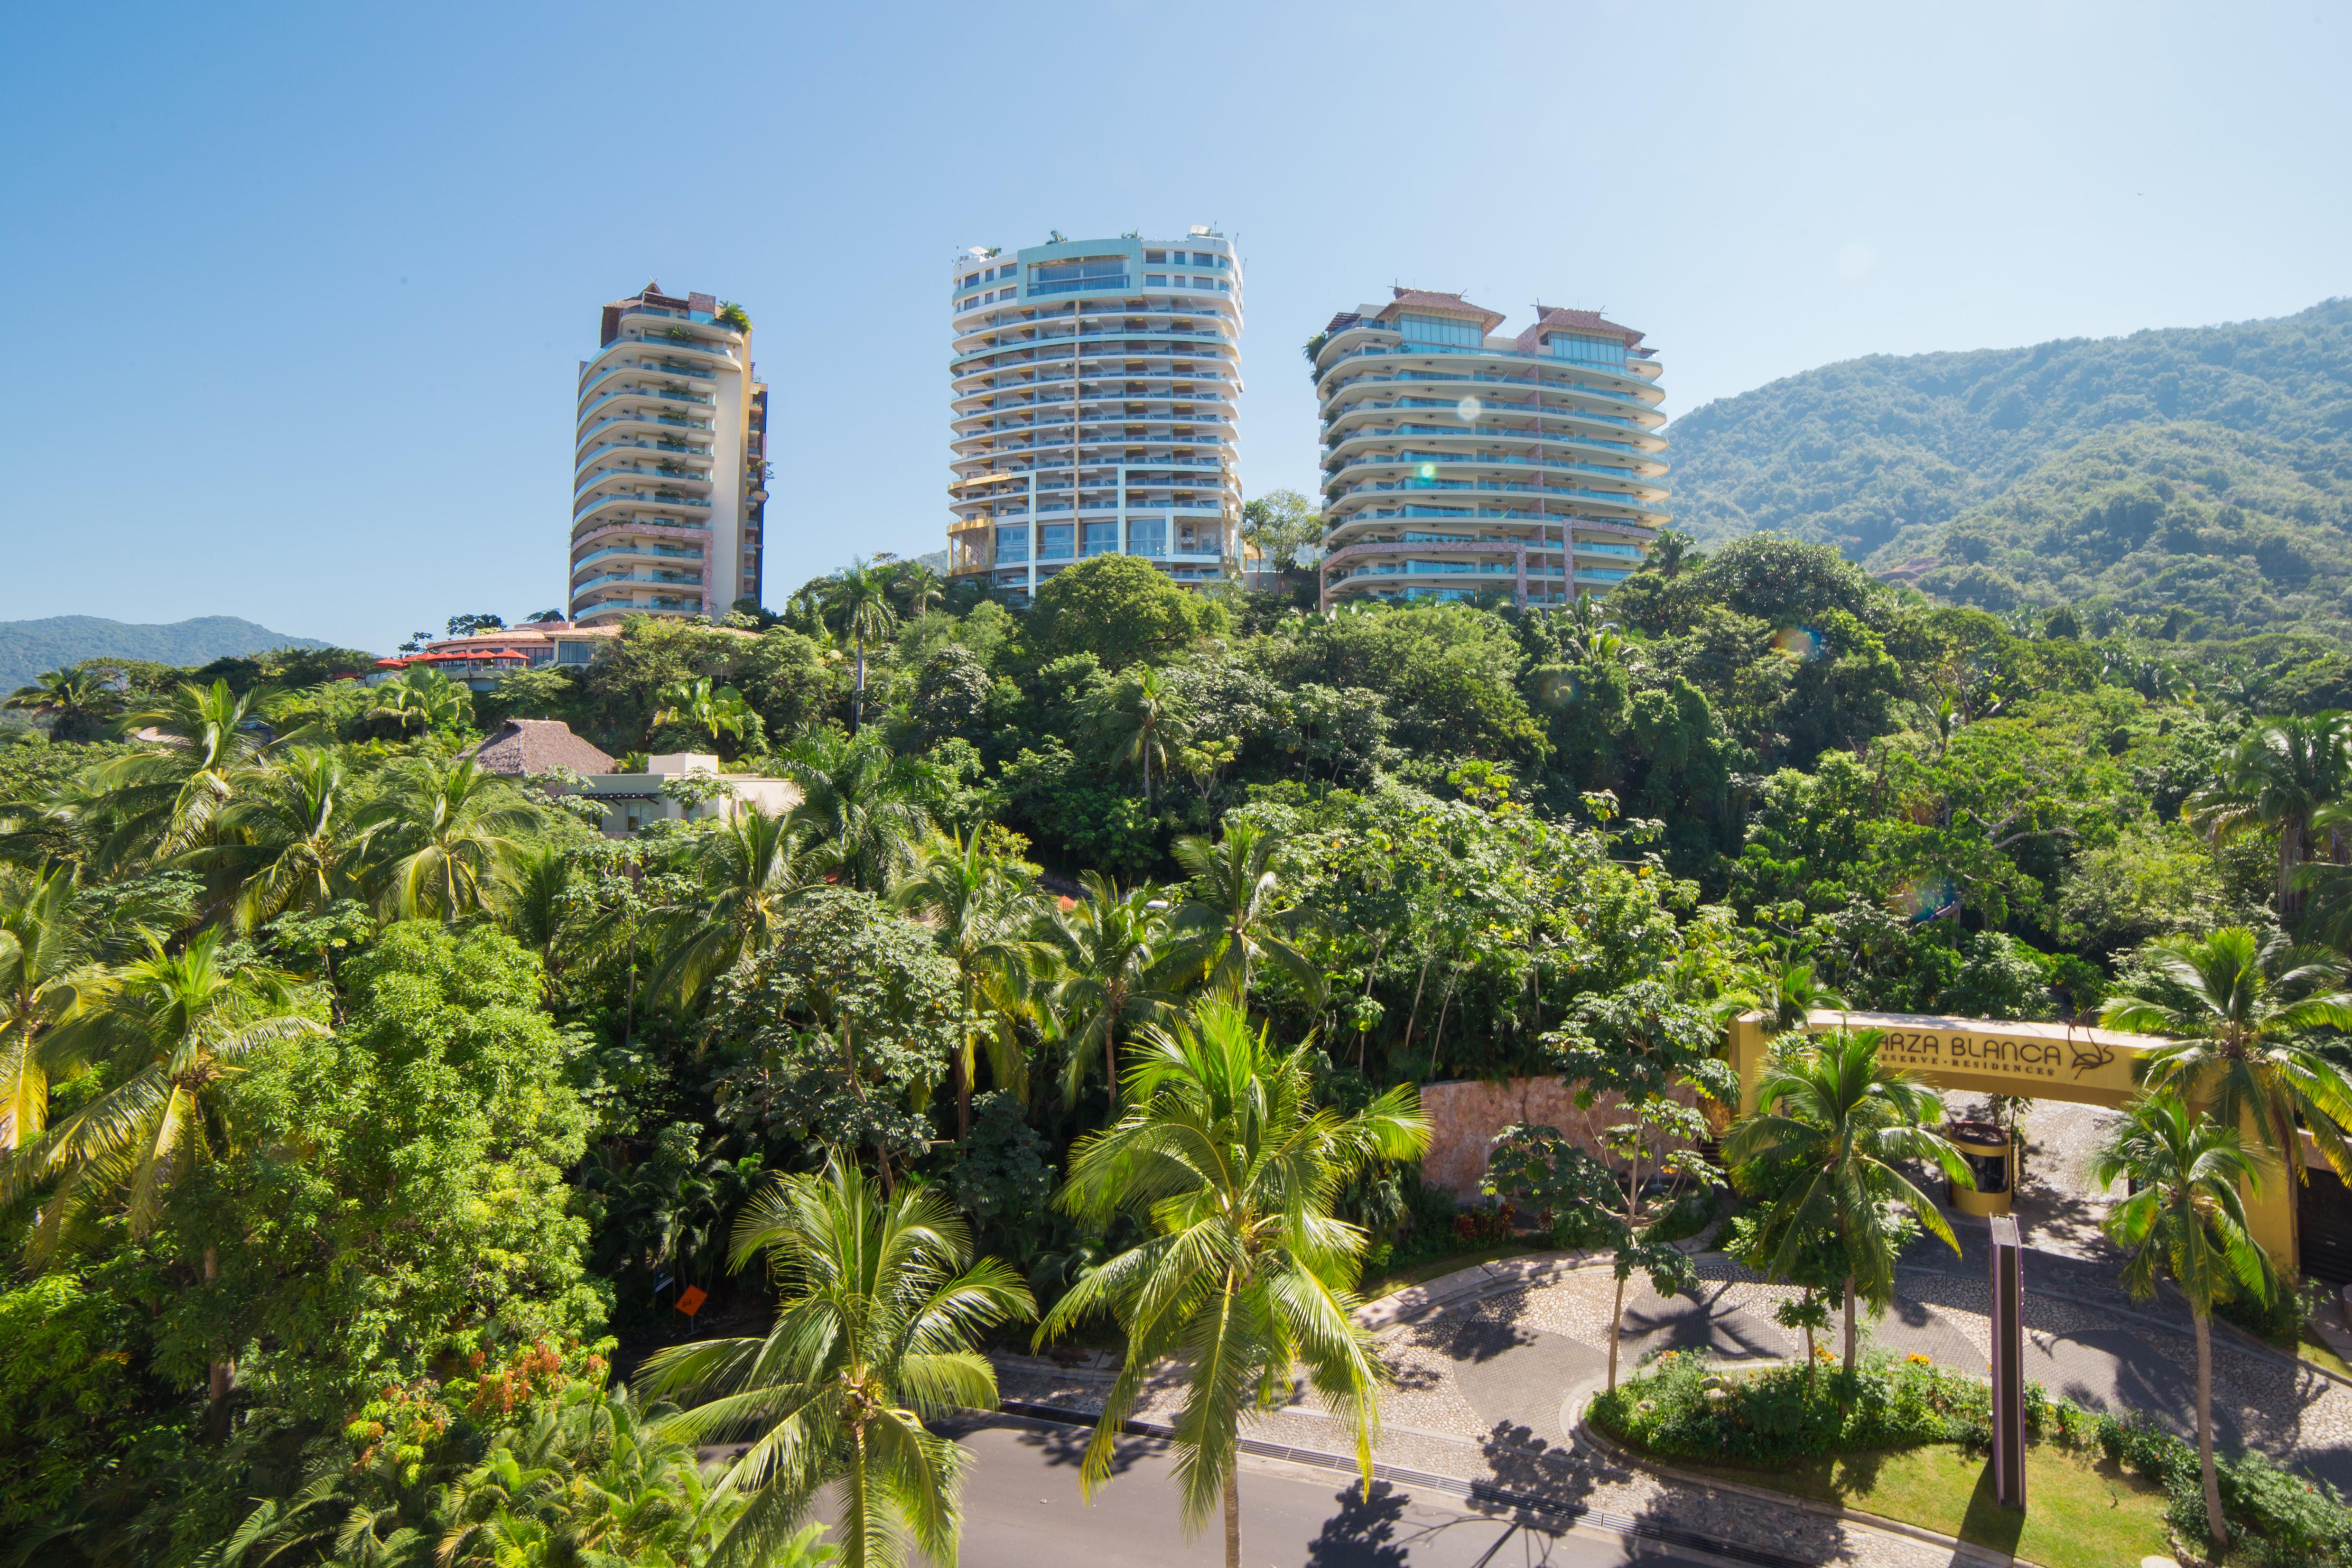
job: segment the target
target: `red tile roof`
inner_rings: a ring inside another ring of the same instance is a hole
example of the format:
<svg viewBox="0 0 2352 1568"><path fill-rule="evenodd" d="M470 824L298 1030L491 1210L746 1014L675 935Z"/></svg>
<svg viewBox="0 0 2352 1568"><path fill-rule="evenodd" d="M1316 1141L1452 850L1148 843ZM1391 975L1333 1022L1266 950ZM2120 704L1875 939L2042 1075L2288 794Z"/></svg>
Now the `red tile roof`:
<svg viewBox="0 0 2352 1568"><path fill-rule="evenodd" d="M1537 322L1517 336L1517 344L1524 351L1531 351L1539 345L1540 334L1547 329L1561 329L1596 337L1619 339L1629 350L1641 344L1643 334L1607 320L1596 311L1559 308L1549 308L1543 310Z"/></svg>
<svg viewBox="0 0 2352 1568"><path fill-rule="evenodd" d="M1484 330L1490 332L1505 319L1504 315L1464 299L1461 294L1421 290L1394 287L1392 302L1378 313L1378 319L1385 322L1392 320L1396 315L1408 311L1472 319L1482 322Z"/></svg>

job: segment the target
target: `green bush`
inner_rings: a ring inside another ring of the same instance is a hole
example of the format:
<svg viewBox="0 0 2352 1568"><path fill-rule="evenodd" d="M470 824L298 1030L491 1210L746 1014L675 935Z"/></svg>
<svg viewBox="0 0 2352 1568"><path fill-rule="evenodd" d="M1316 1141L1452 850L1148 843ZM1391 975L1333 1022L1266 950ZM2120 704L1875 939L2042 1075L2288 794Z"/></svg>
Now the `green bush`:
<svg viewBox="0 0 2352 1568"><path fill-rule="evenodd" d="M1706 1355L1667 1351L1616 1388L1595 1398L1588 1417L1612 1436L1654 1455L1762 1467L1844 1449L1896 1448L1939 1442L1982 1443L1990 1434L1990 1394L1983 1383L1916 1356L1899 1359L1884 1353L1870 1356L1850 1379L1832 1364L1783 1365L1748 1373L1712 1371Z"/></svg>
<svg viewBox="0 0 2352 1568"><path fill-rule="evenodd" d="M1937 1367L1923 1356L1872 1355L1850 1383L1823 1350L1818 1368L1787 1364L1757 1371L1712 1369L1703 1354L1667 1352L1591 1404L1587 1415L1596 1427L1626 1445L1658 1457L1768 1468L1829 1454L1951 1442L1979 1448L1990 1441L1990 1389L1975 1377ZM2305 1479L2252 1451L2216 1460L2224 1510L2238 1533L2233 1561L2264 1568L2346 1568L2352 1563L2352 1511L2334 1487ZM2168 1522L2186 1541L2206 1540L2199 1461L2194 1445L2139 1416L2123 1420L2050 1397L2039 1384L2026 1385L2028 1430L2046 1442L2100 1453L2162 1487L2168 1494Z"/></svg>

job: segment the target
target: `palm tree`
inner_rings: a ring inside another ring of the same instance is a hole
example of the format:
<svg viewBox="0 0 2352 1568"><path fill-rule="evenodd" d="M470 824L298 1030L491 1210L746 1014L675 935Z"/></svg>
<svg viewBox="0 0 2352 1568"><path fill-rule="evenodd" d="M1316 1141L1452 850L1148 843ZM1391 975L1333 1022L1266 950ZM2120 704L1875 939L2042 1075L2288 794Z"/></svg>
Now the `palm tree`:
<svg viewBox="0 0 2352 1568"><path fill-rule="evenodd" d="M514 862L504 910L509 933L541 956L544 971L551 979L561 973L563 958L562 942L575 912L574 866L571 855L561 846L550 844L521 852Z"/></svg>
<svg viewBox="0 0 2352 1568"><path fill-rule="evenodd" d="M1779 1033L1804 1029L1813 1009L1850 1010L1846 998L1819 983L1813 961L1797 960L1784 954L1767 967L1765 975L1766 994L1763 999L1772 1015L1773 1031Z"/></svg>
<svg viewBox="0 0 2352 1568"><path fill-rule="evenodd" d="M1297 1368L1334 1416L1352 1427L1360 1472L1369 1488L1383 1372L1367 1331L1351 1320L1364 1232L1331 1215L1333 1200L1344 1183L1376 1162L1417 1158L1430 1136L1413 1089L1401 1085L1349 1117L1313 1105L1308 1050L1278 1052L1237 1001L1210 996L1170 1028L1147 1027L1129 1078L1128 1110L1116 1124L1079 1141L1058 1206L1103 1229L1124 1211L1147 1222L1153 1235L1079 1278L1039 1328L1042 1340L1100 1312L1114 1316L1127 1333L1127 1354L1086 1452L1081 1482L1089 1491L1107 1479L1119 1427L1162 1362L1173 1358L1186 1378L1183 1404L1174 1424L1183 1519L1197 1530L1223 1497L1227 1568L1240 1568L1240 1522L1236 1459L1242 1421L1286 1399Z"/></svg>
<svg viewBox="0 0 2352 1568"><path fill-rule="evenodd" d="M781 1176L745 1208L734 1233L733 1267L761 1257L784 1290L776 1319L764 1338L713 1340L663 1349L649 1358L640 1379L658 1396L708 1400L661 1423L661 1432L695 1443L741 1436L751 1447L711 1484L713 1498L748 1495L743 1511L711 1552L713 1565L758 1563L789 1538L824 1487L839 1486L837 1540L845 1568L901 1563L910 1542L940 1564L954 1562L965 1451L925 1425L963 1408L993 1408L998 1395L992 1364L970 1347L973 1334L1034 1314L1032 1296L1008 1267L993 1258L973 1263L968 1229L952 1206L932 1190L909 1182L886 1197L855 1165L836 1159L822 1173Z"/></svg>
<svg viewBox="0 0 2352 1568"><path fill-rule="evenodd" d="M1119 1043L1130 1030L1166 1016L1173 997L1154 982L1169 931L1156 891L1145 885L1122 894L1114 882L1091 870L1081 875L1083 896L1067 911L1055 910L1042 931L1042 940L1052 956L1056 973L1053 998L1066 1051L1061 1090L1064 1103L1074 1107L1098 1046L1112 1109L1118 1103Z"/></svg>
<svg viewBox="0 0 2352 1568"><path fill-rule="evenodd" d="M782 765L782 772L800 788L803 799L787 813L790 823L811 837L817 863L836 871L850 886L879 894L912 859L917 847L938 828L924 800L932 781L927 768L915 759L895 755L877 737L824 734L802 743Z"/></svg>
<svg viewBox="0 0 2352 1568"><path fill-rule="evenodd" d="M438 671L422 667L407 669L398 679L377 688L376 701L362 716L370 721L387 722L396 732L404 735L412 727L421 733L455 727L470 714L470 691Z"/></svg>
<svg viewBox="0 0 2352 1568"><path fill-rule="evenodd" d="M919 621L944 597L944 583L937 571L919 561L908 561L898 564L898 581L907 599L907 614Z"/></svg>
<svg viewBox="0 0 2352 1568"><path fill-rule="evenodd" d="M699 880L703 895L692 904L667 910L656 922L669 950L652 984L656 993L674 989L682 1002L691 1004L711 979L767 949L782 912L819 883L809 868L803 840L787 815L771 815L748 803L731 819L715 825L694 843L689 862Z"/></svg>
<svg viewBox="0 0 2352 1568"><path fill-rule="evenodd" d="M1228 820L1223 840L1215 844L1197 834L1178 839L1171 849L1190 877L1191 896L1177 912L1171 926L1176 938L1170 963L1197 975L1206 972L1210 984L1245 996L1254 965L1272 960L1311 985L1318 977L1311 960L1286 938L1284 915L1275 908L1280 881L1271 863L1283 843L1280 836L1245 820Z"/></svg>
<svg viewBox="0 0 2352 1568"><path fill-rule="evenodd" d="M1039 956L1038 946L1023 935L1034 922L1039 907L1026 882L987 846L981 831L937 839L925 848L911 875L895 891L895 899L924 918L960 977L961 998L961 1047L955 1061L959 1144L968 1140L971 1093L981 1039L991 1044L991 1069L997 1084L1026 1098L1026 1064L1014 1030L986 1027L988 1003L1020 992L999 983L1011 971L1026 972Z"/></svg>
<svg viewBox="0 0 2352 1568"><path fill-rule="evenodd" d="M861 728L868 647L886 639L897 622L889 598L891 574L887 568L855 559L827 580L822 591L827 610L839 618L842 632L851 639L856 650L855 685L850 731L854 737Z"/></svg>
<svg viewBox="0 0 2352 1568"><path fill-rule="evenodd" d="M2258 1162L2242 1146L2236 1129L2196 1114L2178 1092L2168 1089L2141 1095L2127 1104L2094 1158L2091 1176L2103 1188L2127 1177L2131 1194L2111 1209L2105 1228L2129 1253L2123 1278L2134 1295L2144 1300L2156 1292L2156 1269L2160 1261L2189 1300L2198 1355L2197 1405L2199 1453L2209 1532L2218 1546L2228 1540L2211 1448L2210 1318L2215 1302L2242 1291L2263 1301L2271 1294L2271 1271L2249 1233L2241 1189L2259 1181Z"/></svg>
<svg viewBox="0 0 2352 1568"><path fill-rule="evenodd" d="M247 932L289 909L316 914L353 890L357 864L373 833L372 829L349 830L341 819L345 779L341 759L331 751L304 747L291 749L280 762L258 768L241 793L220 812L218 840L184 854L186 863L227 871L236 881L234 915L237 929Z"/></svg>
<svg viewBox="0 0 2352 1568"><path fill-rule="evenodd" d="M1102 694L1093 704L1094 721L1118 743L1113 758L1114 766L1134 761L1140 767L1142 789L1148 805L1153 794L1152 768L1155 758L1165 773L1172 747L1179 747L1192 736L1172 685L1165 672L1148 665L1126 677L1119 685Z"/></svg>
<svg viewBox="0 0 2352 1568"><path fill-rule="evenodd" d="M71 868L61 868L40 879L0 873L0 1156L42 1133L47 1124L48 1075L37 1047L47 1030L74 1017L95 990L104 988L94 936L80 910Z"/></svg>
<svg viewBox="0 0 2352 1568"><path fill-rule="evenodd" d="M2307 855L2313 813L2342 796L2352 779L2352 718L2332 710L2306 718L2291 717L2264 721L2232 750L2218 778L2189 798L2186 815L2218 843L2251 828L2273 831L2278 834L2277 894L2282 915L2291 921L2300 907L2300 893L2294 884L2294 869Z"/></svg>
<svg viewBox="0 0 2352 1568"><path fill-rule="evenodd" d="M165 1188L180 1173L225 1149L235 1131L226 1124L218 1085L248 1055L276 1044L326 1035L326 1028L302 1014L282 977L252 965L230 971L219 963L220 931L207 927L176 955L151 937L149 956L123 968L104 1003L51 1030L41 1045L42 1067L54 1079L102 1066L107 1088L0 1161L0 1207L12 1206L47 1190L31 1249L37 1257L49 1254L74 1223L120 1193L130 1233L142 1238L153 1223ZM212 1362L208 1380L214 1430L222 1432L232 1367L225 1359ZM217 1250L207 1247L201 1266L207 1284L218 1277Z"/></svg>
<svg viewBox="0 0 2352 1568"><path fill-rule="evenodd" d="M386 792L362 814L362 825L382 837L375 878L382 906L403 918L436 917L447 922L501 904L524 835L538 827L538 818L501 777L484 770L469 757L450 760L423 756L394 766Z"/></svg>
<svg viewBox="0 0 2352 1568"><path fill-rule="evenodd" d="M1889 1206L1899 1201L1933 1234L1958 1251L1958 1244L1938 1208L1901 1173L1898 1161L1931 1161L1963 1186L1974 1182L1962 1155L1930 1124L1941 1117L1941 1099L1919 1080L1885 1066L1877 1054L1884 1031L1837 1030L1769 1064L1758 1087L1758 1110L1736 1122L1722 1145L1723 1156L1769 1203L1758 1230L1771 1272L1786 1277L1799 1265L1809 1240L1824 1234L1834 1238L1846 1263L1843 1291L1845 1371L1856 1368L1856 1295L1880 1307L1891 1299L1896 1244L1889 1224Z"/></svg>
<svg viewBox="0 0 2352 1568"><path fill-rule="evenodd" d="M83 739L99 734L103 724L121 705L114 683L97 670L77 667L43 673L34 684L21 686L0 702L0 707L25 710L52 719L52 737L59 740Z"/></svg>
<svg viewBox="0 0 2352 1568"><path fill-rule="evenodd" d="M2141 1053L2138 1067L2144 1090L2177 1090L2231 1129L2252 1124L2261 1144L2298 1184L2306 1180L2300 1132L2305 1128L2337 1173L2352 1178L2352 1151L2343 1129L2352 1123L2352 1078L2304 1038L2319 1028L2352 1029L2352 992L2347 992L2345 964L2331 954L2291 946L2280 938L2264 943L2245 927L2225 927L2202 941L2179 936L2152 944L2160 975L2179 992L2179 1000L2118 995L2104 1004L2100 1021L2106 1028L2173 1037Z"/></svg>
<svg viewBox="0 0 2352 1568"><path fill-rule="evenodd" d="M141 749L100 765L92 781L110 796L109 805L121 828L107 853L110 859L131 841L152 838L151 852L159 859L178 854L205 840L245 775L257 766L268 744L256 731L277 697L273 688L256 687L239 695L222 679L207 687L184 683L163 706L125 715L118 727L135 735L153 732Z"/></svg>
<svg viewBox="0 0 2352 1568"><path fill-rule="evenodd" d="M674 682L661 690L656 700L663 706L652 716L651 724L657 727L681 719L716 742L722 731L741 741L751 720L751 710L738 690L730 685L714 688L709 676Z"/></svg>

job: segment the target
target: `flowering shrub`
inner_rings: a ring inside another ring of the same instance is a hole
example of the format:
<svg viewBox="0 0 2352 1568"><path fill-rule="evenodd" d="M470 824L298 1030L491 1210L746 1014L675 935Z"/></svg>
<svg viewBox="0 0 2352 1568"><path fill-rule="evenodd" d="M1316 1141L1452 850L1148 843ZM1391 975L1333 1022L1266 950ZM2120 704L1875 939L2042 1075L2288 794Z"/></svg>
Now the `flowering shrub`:
<svg viewBox="0 0 2352 1568"><path fill-rule="evenodd" d="M1469 1246L1487 1245L1507 1241L1512 1238L1517 1212L1511 1203L1506 1202L1491 1208L1465 1209L1457 1214L1454 1222L1454 1233L1457 1241Z"/></svg>

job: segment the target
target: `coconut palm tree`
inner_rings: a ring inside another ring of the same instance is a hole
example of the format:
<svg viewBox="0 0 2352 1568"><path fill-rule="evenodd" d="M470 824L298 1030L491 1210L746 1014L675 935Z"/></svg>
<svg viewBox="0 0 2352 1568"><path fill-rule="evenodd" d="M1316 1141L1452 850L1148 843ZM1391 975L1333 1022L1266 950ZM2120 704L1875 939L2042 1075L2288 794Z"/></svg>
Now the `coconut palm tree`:
<svg viewBox="0 0 2352 1568"><path fill-rule="evenodd" d="M1254 967L1271 960L1311 985L1319 978L1310 959L1288 939L1286 915L1276 907L1280 881L1271 863L1283 844L1280 836L1245 820L1228 821L1223 839L1216 843L1198 835L1178 838L1171 850L1190 877L1190 896L1174 915L1170 963L1239 997L1246 993Z"/></svg>
<svg viewBox="0 0 2352 1568"><path fill-rule="evenodd" d="M502 778L481 768L471 757L449 759L428 756L412 758L387 770L390 783L383 795L362 813L362 825L377 837L373 877L382 908L403 918L436 917L450 923L469 913L491 909L501 904L525 835L538 827L538 818Z"/></svg>
<svg viewBox="0 0 2352 1568"><path fill-rule="evenodd" d="M1115 743L1114 766L1134 763L1139 767L1143 792L1148 804L1153 794L1153 765L1156 759L1164 775L1171 751L1192 737L1171 682L1164 671L1149 665L1128 674L1119 684L1100 695L1091 705L1093 720Z"/></svg>
<svg viewBox="0 0 2352 1568"><path fill-rule="evenodd" d="M738 690L731 686L714 687L709 676L670 683L661 690L656 700L662 705L652 716L651 724L656 727L680 720L715 741L722 732L741 741L753 716Z"/></svg>
<svg viewBox="0 0 2352 1568"><path fill-rule="evenodd" d="M1815 964L1810 960L1798 960L1784 954L1766 967L1764 1004L1769 1009L1775 1034L1805 1028L1813 1009L1849 1010L1847 998L1819 982Z"/></svg>
<svg viewBox="0 0 2352 1568"><path fill-rule="evenodd" d="M2177 1092L2168 1089L2141 1095L2126 1105L2093 1159L2092 1176L2103 1188L2127 1177L2131 1193L2110 1210L2105 1228L2128 1253L2123 1278L2135 1297L2153 1297L2159 1263L2179 1286L2191 1312L2198 1358L2197 1409L2200 1463L2209 1532L2218 1545L2229 1540L2220 1498L2212 1449L2210 1321L2214 1303L2241 1291L2266 1301L2273 1288L2269 1267L2249 1232L2241 1188L2259 1182L2258 1162L2241 1144L2236 1129L2196 1114Z"/></svg>
<svg viewBox="0 0 2352 1568"><path fill-rule="evenodd" d="M71 868L58 868L43 878L0 872L0 1155L41 1134L47 1124L48 1074L38 1047L48 1030L73 1018L105 985L95 935L81 910Z"/></svg>
<svg viewBox="0 0 2352 1568"><path fill-rule="evenodd" d="M151 937L149 956L123 968L104 1001L51 1030L40 1047L43 1068L55 1080L102 1067L107 1087L0 1161L0 1207L41 1196L41 1213L29 1250L47 1257L77 1222L119 1198L131 1235L144 1236L159 1210L164 1190L179 1174L223 1151L233 1140L218 1086L247 1056L271 1046L327 1034L325 1027L304 1014L283 977L252 965L230 972L219 963L220 931L207 927L175 954ZM208 1383L214 1431L222 1433L232 1367L218 1359L210 1365ZM217 1252L207 1247L201 1264L207 1284L218 1276Z"/></svg>
<svg viewBox="0 0 2352 1568"><path fill-rule="evenodd" d="M2176 989L2173 997L2117 996L2104 1004L2100 1019L2106 1028L2171 1037L2162 1045L2142 1051L2137 1067L2147 1091L2176 1090L2230 1129L2251 1124L2261 1145L2298 1184L2305 1179L2300 1132L2305 1129L2337 1174L2352 1178L2352 1151L2343 1129L2352 1124L2352 1075L2315 1050L2307 1036L2318 1029L2352 1029L2352 1000L2344 963L2333 954L2259 938L2245 927L2226 927L2201 941L2179 936L2152 944L2159 974Z"/></svg>
<svg viewBox="0 0 2352 1568"><path fill-rule="evenodd" d="M161 706L125 715L117 727L145 740L140 749L100 765L92 778L119 829L101 853L104 859L115 859L142 841L158 860L178 854L204 841L243 779L257 766L268 745L261 722L277 699L273 689L266 686L234 694L224 679L206 687L184 683Z"/></svg>
<svg viewBox="0 0 2352 1568"><path fill-rule="evenodd" d="M1057 1205L1100 1228L1125 1212L1148 1223L1150 1238L1083 1275L1040 1325L1041 1340L1101 1313L1115 1317L1127 1334L1127 1353L1087 1450L1080 1479L1089 1491L1108 1478L1115 1438L1150 1378L1171 1359L1184 1378L1183 1405L1173 1424L1183 1521L1196 1530L1223 1500L1227 1568L1240 1568L1237 1455L1241 1424L1287 1398L1298 1370L1332 1415L1352 1427L1360 1472L1369 1488L1383 1372L1367 1331L1351 1319L1365 1233L1331 1214L1340 1186L1376 1162L1417 1158L1429 1141L1415 1090L1400 1085L1349 1117L1313 1105L1308 1050L1279 1052L1238 1002L1212 995L1168 1028L1146 1027L1128 1080L1127 1111L1115 1124L1078 1142Z"/></svg>
<svg viewBox="0 0 2352 1568"><path fill-rule="evenodd" d="M870 564L860 558L833 575L820 591L827 611L838 620L841 631L855 646L855 684L850 730L854 737L861 728L868 648L887 638L898 621L889 598L892 573L887 567Z"/></svg>
<svg viewBox="0 0 2352 1568"><path fill-rule="evenodd" d="M894 898L929 925L942 953L958 970L961 1000L961 1047L955 1061L959 1144L969 1137L971 1099L982 1041L992 1047L990 1066L997 1084L1027 1100L1026 1064L1015 1030L991 1027L990 1005L1023 992L1000 983L1011 972L1026 973L1043 955L1026 934L1039 916L1039 903L1028 882L989 848L981 830L933 839L923 850L911 874L895 890Z"/></svg>
<svg viewBox="0 0 2352 1568"><path fill-rule="evenodd" d="M821 734L800 744L781 765L781 771L800 788L803 799L787 814L791 825L810 837L814 863L837 873L844 882L862 891L881 894L913 858L917 848L938 828L924 800L933 780L919 760L896 755L876 737Z"/></svg>
<svg viewBox="0 0 2352 1568"><path fill-rule="evenodd" d="M1734 1123L1722 1145L1723 1158L1738 1171L1741 1186L1769 1206L1759 1222L1759 1250L1771 1272L1788 1278L1811 1238L1833 1236L1846 1263L1843 1289L1844 1368L1850 1375L1856 1366L1856 1297L1881 1307L1891 1299L1896 1247L1889 1207L1899 1201L1934 1235L1958 1252L1958 1243L1937 1207L1898 1168L1899 1161L1930 1162L1963 1186L1974 1186L1966 1160L1932 1125L1941 1118L1941 1099L1919 1080L1885 1066L1877 1053L1884 1031L1837 1030L1781 1056L1768 1067L1758 1087L1758 1110Z"/></svg>
<svg viewBox="0 0 2352 1568"><path fill-rule="evenodd" d="M232 911L238 930L247 932L289 909L316 914L354 891L360 862L375 830L353 825L344 809L345 781L341 760L331 750L299 747L256 770L237 797L220 812L216 840L184 854L184 863L228 873L236 887Z"/></svg>
<svg viewBox="0 0 2352 1568"><path fill-rule="evenodd" d="M404 672L400 677L377 688L375 701L362 716L369 721L388 725L397 734L404 735L413 728L420 734L455 727L468 717L472 708L470 689L436 670L417 666Z"/></svg>
<svg viewBox="0 0 2352 1568"><path fill-rule="evenodd" d="M2340 799L2352 782L2352 717L2332 711L2307 717L2265 720L2231 751L2217 778L2188 799L2186 815L2218 843L2251 829L2277 833L2277 894L2282 916L2291 921L2300 908L2301 894L2294 882L2295 869L2308 855L2312 818L2319 809Z"/></svg>
<svg viewBox="0 0 2352 1568"><path fill-rule="evenodd" d="M62 740L86 739L100 734L106 720L121 706L115 684L100 671L82 666L40 674L34 684L21 686L0 702L0 708L26 710L52 720L52 738Z"/></svg>
<svg viewBox="0 0 2352 1568"><path fill-rule="evenodd" d="M709 1340L656 1352L638 1380L656 1396L704 1401L661 1423L658 1430L692 1443L748 1438L750 1448L710 1484L713 1498L745 1497L742 1511L710 1553L715 1568L754 1563L792 1537L822 1490L837 1488L836 1542L846 1568L902 1563L910 1543L943 1565L954 1563L965 1450L925 1424L966 1408L992 1409L998 1396L992 1364L971 1347L971 1337L998 1324L1028 1319L1035 1308L1026 1286L999 1260L973 1262L968 1229L953 1207L936 1192L910 1182L886 1197L856 1166L836 1158L823 1173L782 1176L746 1207L734 1233L733 1267L761 1259L784 1291L775 1320L764 1338Z"/></svg>
<svg viewBox="0 0 2352 1568"><path fill-rule="evenodd" d="M1168 933L1161 900L1149 885L1121 893L1114 882L1090 870L1080 878L1083 894L1067 911L1056 909L1042 929L1041 939L1053 959L1055 979L1052 999L1066 1052L1061 1091L1064 1104L1074 1106L1098 1050L1112 1108L1118 1103L1119 1046L1134 1028L1165 1018L1175 998L1157 981Z"/></svg>
<svg viewBox="0 0 2352 1568"><path fill-rule="evenodd" d="M693 903L666 910L655 924L667 955L652 984L656 994L670 990L689 1005L711 980L770 947L775 925L790 905L819 883L802 836L786 814L772 815L748 803L732 818L708 830L694 844L688 862L700 882L701 896Z"/></svg>

